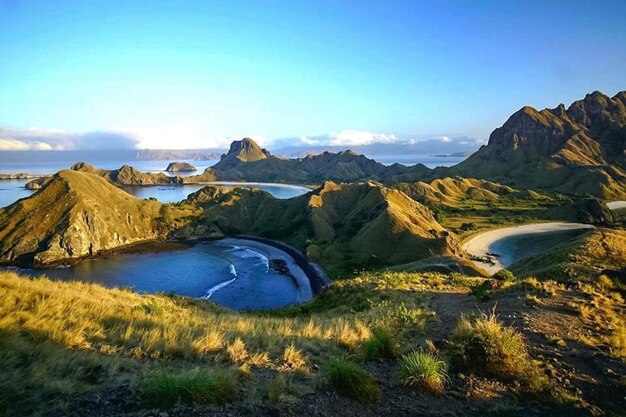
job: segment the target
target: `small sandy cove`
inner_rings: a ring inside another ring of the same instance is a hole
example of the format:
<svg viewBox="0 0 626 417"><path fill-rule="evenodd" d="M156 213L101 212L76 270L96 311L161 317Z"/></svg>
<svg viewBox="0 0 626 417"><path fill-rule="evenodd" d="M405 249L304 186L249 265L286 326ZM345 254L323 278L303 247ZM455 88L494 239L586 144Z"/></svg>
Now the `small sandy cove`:
<svg viewBox="0 0 626 417"><path fill-rule="evenodd" d="M492 274L508 266L501 263L498 257L489 256L490 248L492 244L502 239L518 235L524 235L537 234L549 232L562 231L587 228L594 229L592 225L577 223L555 222L547 223L536 223L510 227L493 230L478 234L467 241L463 245L463 249L469 254L479 258L490 258L494 263L493 265L485 262L475 262L478 266Z"/></svg>

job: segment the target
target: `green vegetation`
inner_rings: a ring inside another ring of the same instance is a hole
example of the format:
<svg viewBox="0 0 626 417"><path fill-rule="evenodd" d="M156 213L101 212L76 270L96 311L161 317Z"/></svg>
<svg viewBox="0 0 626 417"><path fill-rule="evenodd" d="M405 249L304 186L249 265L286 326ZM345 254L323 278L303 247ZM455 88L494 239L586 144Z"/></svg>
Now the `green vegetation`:
<svg viewBox="0 0 626 417"><path fill-rule="evenodd" d="M215 404L220 404L231 402L236 398L237 382L235 375L231 372L209 372L198 368L178 373L169 373L161 372L146 378L143 382L142 390L145 397L151 404L157 407L168 407L178 403Z"/></svg>
<svg viewBox="0 0 626 417"><path fill-rule="evenodd" d="M327 372L330 382L339 394L353 399L362 404L372 404L378 402L381 396L380 388L372 376L366 371L361 368L355 363L345 358L335 358L330 361L327 367Z"/></svg>
<svg viewBox="0 0 626 417"><path fill-rule="evenodd" d="M400 381L405 385L426 390L437 393L443 392L444 388L444 384L447 378L447 366L445 362L435 356L431 353L421 350L417 350L404 355L400 359Z"/></svg>
<svg viewBox="0 0 626 417"><path fill-rule="evenodd" d="M453 363L461 368L480 374L507 381L512 381L520 383L523 389L532 392L539 392L545 389L547 380L529 356L523 336L512 327L504 327L493 311L489 314L482 313L480 316L472 318L463 315L459 320L450 337L451 347L451 352Z"/></svg>
<svg viewBox="0 0 626 417"><path fill-rule="evenodd" d="M398 352L398 342L396 334L392 330L392 329L386 326L379 326L374 328L369 339L365 341L363 349L364 349L364 355L366 359L385 358L392 358L396 356Z"/></svg>

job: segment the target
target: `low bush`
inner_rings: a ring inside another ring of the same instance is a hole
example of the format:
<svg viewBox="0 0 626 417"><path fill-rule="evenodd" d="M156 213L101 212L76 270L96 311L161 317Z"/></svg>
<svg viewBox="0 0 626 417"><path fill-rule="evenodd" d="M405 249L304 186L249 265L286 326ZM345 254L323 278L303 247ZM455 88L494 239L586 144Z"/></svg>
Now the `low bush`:
<svg viewBox="0 0 626 417"><path fill-rule="evenodd" d="M437 393L443 392L444 388L444 384L447 378L447 364L431 353L419 350L403 355L400 359L400 381L405 385L426 390Z"/></svg>
<svg viewBox="0 0 626 417"><path fill-rule="evenodd" d="M362 404L366 405L375 403L380 400L381 394L378 384L370 374L355 363L345 358L336 358L331 360L327 366L327 374L331 384L340 395L350 398Z"/></svg>

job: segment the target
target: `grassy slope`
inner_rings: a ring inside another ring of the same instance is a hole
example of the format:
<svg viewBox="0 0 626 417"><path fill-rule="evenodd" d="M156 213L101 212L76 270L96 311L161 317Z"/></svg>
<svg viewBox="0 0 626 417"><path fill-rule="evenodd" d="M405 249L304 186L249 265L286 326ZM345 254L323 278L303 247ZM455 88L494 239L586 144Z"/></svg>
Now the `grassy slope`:
<svg viewBox="0 0 626 417"><path fill-rule="evenodd" d="M512 265L509 269L519 276L535 276L557 278L563 278L578 277L592 279L596 277L605 269L619 271L626 267L626 230L620 229L596 229L558 246L548 252L523 260Z"/></svg>
<svg viewBox="0 0 626 417"><path fill-rule="evenodd" d="M153 239L158 236L154 221L159 214L162 204L155 201L141 201L95 175L83 172L64 170L54 175L46 186L29 198L20 200L0 213L0 258L7 261L22 257L37 256L37 261L41 263L88 255L138 241Z"/></svg>
<svg viewBox="0 0 626 417"><path fill-rule="evenodd" d="M400 313L412 318L410 336L420 335L430 314L423 308L426 297L416 297L413 291L424 286L422 277L399 274L386 275L384 279L372 276L341 282L310 303L272 313L237 313L219 307L209 302L157 295L142 296L125 290L104 288L94 284L52 282L44 278L30 280L9 272L0 272L0 374L0 410L25 413L41 409L51 401L68 405L76 395L122 385L136 388L143 378L155 370L180 370L198 366L224 370L234 366L260 369L256 386L284 368L287 356L284 351L292 346L301 353L307 363L320 365L333 356L356 350L371 334L370 328L381 319L391 324ZM316 382L307 380L305 386Z"/></svg>
<svg viewBox="0 0 626 417"><path fill-rule="evenodd" d="M334 276L350 274L357 268L382 266L408 262L433 255L450 255L460 253L460 248L454 236L447 236L428 208L414 201L401 192L371 183L339 185L328 182L321 188L309 194L287 200L279 200L262 191L242 189L224 190L209 187L195 194L189 201L165 208L164 216L175 228L174 236L218 236L222 234L252 234L287 242L305 251L312 260L319 261ZM180 219L193 212L195 207L203 213L197 217L186 222ZM178 213L186 209L186 215Z"/></svg>

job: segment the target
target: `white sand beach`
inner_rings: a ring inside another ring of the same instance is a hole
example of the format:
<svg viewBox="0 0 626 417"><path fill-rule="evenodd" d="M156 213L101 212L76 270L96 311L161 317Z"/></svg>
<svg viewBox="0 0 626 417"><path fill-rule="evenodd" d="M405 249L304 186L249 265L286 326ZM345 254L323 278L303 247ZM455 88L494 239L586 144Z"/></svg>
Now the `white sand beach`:
<svg viewBox="0 0 626 417"><path fill-rule="evenodd" d="M503 239L520 235L534 235L544 233L582 229L591 229L596 228L592 225L577 223L553 222L547 223L536 223L510 227L493 230L478 234L467 241L463 245L463 249L471 255L481 258L488 258L492 260L493 264L485 262L474 262L480 267L492 274L509 266L506 262L503 262L500 258L488 255L493 244Z"/></svg>
<svg viewBox="0 0 626 417"><path fill-rule="evenodd" d="M614 202L610 202L606 203L607 207L612 210L623 209L621 208L626 208L626 201L612 201Z"/></svg>

